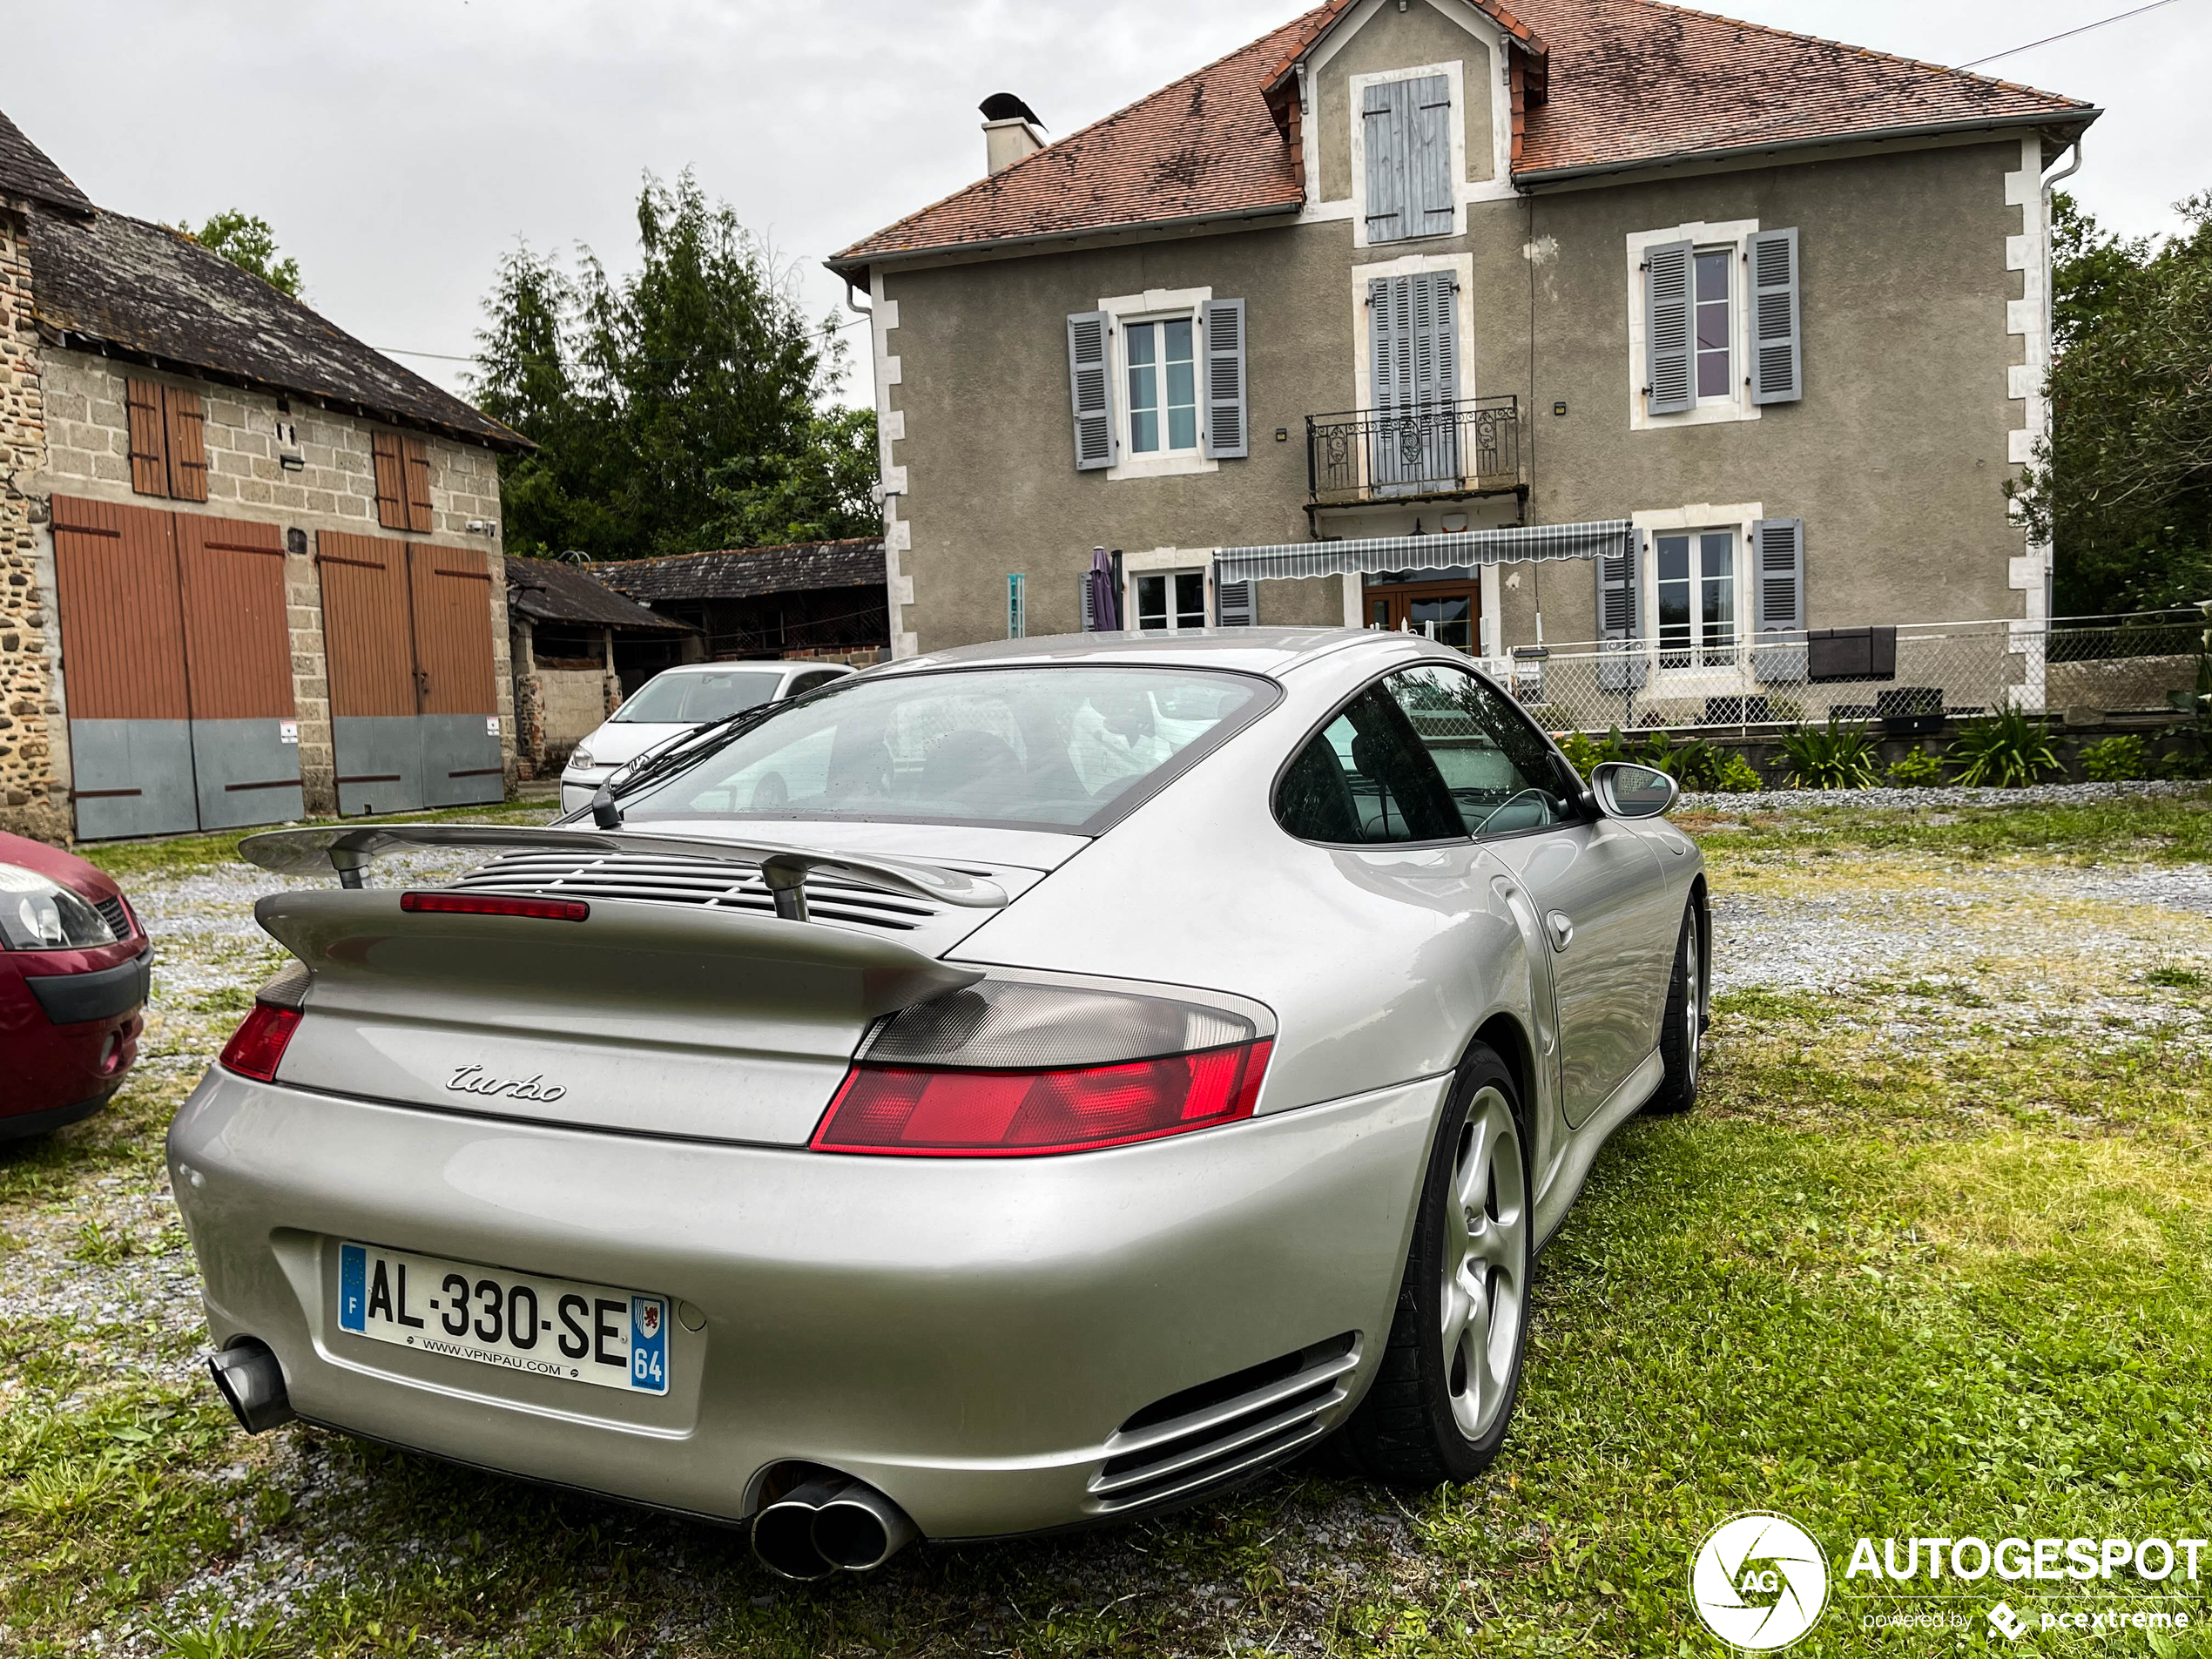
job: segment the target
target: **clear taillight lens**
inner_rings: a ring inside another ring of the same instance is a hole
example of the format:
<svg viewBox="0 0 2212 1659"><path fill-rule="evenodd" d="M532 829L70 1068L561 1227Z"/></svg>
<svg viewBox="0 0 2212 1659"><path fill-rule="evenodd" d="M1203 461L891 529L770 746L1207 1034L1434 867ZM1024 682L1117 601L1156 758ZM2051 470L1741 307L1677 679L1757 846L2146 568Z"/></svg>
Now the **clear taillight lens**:
<svg viewBox="0 0 2212 1659"><path fill-rule="evenodd" d="M818 1150L913 1156L968 1157L1034 1156L1118 1145L1236 1122L1252 1115L1271 1045L1250 1017L1231 1010L1176 999L1021 982L988 981L904 1010L874 1033L816 1131L811 1144Z"/></svg>
<svg viewBox="0 0 2212 1659"><path fill-rule="evenodd" d="M303 1015L299 1008L258 1001L223 1049L219 1062L224 1068L257 1081L273 1082L286 1049Z"/></svg>

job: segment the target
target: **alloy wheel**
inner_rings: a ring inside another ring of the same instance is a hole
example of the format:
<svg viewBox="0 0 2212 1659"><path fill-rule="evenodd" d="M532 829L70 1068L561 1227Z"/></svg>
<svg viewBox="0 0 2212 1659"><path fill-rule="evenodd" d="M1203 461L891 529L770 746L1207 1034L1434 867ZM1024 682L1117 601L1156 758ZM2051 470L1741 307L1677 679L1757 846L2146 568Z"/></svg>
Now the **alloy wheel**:
<svg viewBox="0 0 2212 1659"><path fill-rule="evenodd" d="M1526 1178L1517 1128L1504 1096L1494 1087L1484 1087L1471 1102L1458 1145L1446 1210L1440 1333L1453 1415L1462 1435L1478 1440L1491 1430L1511 1391L1517 1363L1527 1271Z"/></svg>

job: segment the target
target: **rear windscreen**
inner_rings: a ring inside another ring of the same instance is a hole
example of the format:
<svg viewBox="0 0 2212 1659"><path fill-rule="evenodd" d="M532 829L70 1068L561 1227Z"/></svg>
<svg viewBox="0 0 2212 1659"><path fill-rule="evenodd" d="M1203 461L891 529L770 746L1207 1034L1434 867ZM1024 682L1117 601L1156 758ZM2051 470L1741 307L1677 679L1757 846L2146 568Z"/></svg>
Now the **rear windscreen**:
<svg viewBox="0 0 2212 1659"><path fill-rule="evenodd" d="M725 718L770 700L783 676L780 668L664 674L653 679L622 705L611 718L620 722L698 725Z"/></svg>
<svg viewBox="0 0 2212 1659"><path fill-rule="evenodd" d="M728 816L882 819L1081 829L1131 790L1272 699L1268 683L1243 676L1174 668L1059 666L911 674L852 679L772 715L678 776L622 800L630 819Z"/></svg>

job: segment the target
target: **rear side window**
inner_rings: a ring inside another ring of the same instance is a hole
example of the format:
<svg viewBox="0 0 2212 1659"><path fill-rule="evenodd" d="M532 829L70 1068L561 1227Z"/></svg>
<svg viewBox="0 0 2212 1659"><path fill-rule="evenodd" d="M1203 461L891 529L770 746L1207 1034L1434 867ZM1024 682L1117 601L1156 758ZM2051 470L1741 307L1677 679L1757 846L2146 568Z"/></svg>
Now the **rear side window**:
<svg viewBox="0 0 2212 1659"><path fill-rule="evenodd" d="M1275 813L1285 831L1303 840L1339 844L1406 842L1460 839L1467 833L1460 811L1430 759L1411 718L1384 682L1360 693L1299 752L1280 780Z"/></svg>
<svg viewBox="0 0 2212 1659"><path fill-rule="evenodd" d="M1468 835L1485 837L1542 828L1574 820L1575 812L1563 793L1548 744L1507 698L1471 673L1443 665L1424 664L1389 676L1382 684L1405 714L1449 792Z"/></svg>

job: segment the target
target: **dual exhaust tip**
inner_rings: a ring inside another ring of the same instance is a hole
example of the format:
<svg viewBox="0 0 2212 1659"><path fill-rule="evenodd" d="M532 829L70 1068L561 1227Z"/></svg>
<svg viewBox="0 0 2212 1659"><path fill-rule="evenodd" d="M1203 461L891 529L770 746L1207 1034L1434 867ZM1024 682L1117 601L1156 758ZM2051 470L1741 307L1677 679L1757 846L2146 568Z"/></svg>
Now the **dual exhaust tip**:
<svg viewBox="0 0 2212 1659"><path fill-rule="evenodd" d="M755 1554L771 1572L796 1581L819 1581L838 1571L867 1572L881 1566L919 1535L914 1522L892 1500L865 1482L834 1474L812 1479L763 1507L754 1521L751 1536ZM212 1380L243 1430L257 1434L295 1419L281 1367L273 1351L255 1339L243 1338L207 1361Z"/></svg>
<svg viewBox="0 0 2212 1659"><path fill-rule="evenodd" d="M811 1480L762 1508L752 1524L752 1542L757 1559L773 1574L797 1581L819 1581L838 1571L867 1572L883 1565L919 1534L914 1524L893 1501L865 1482L833 1474Z"/></svg>

